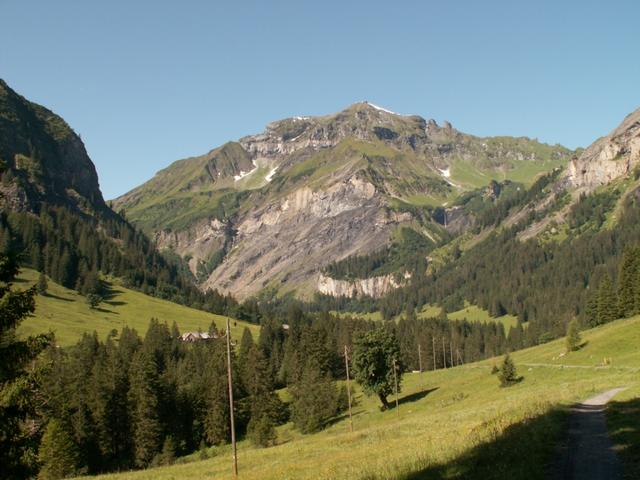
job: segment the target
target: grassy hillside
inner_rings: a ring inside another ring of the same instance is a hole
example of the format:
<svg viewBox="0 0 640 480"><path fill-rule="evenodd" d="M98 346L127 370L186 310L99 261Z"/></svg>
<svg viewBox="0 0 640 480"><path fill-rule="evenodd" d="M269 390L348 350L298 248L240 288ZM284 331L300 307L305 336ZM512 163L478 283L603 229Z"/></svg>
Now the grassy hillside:
<svg viewBox="0 0 640 480"><path fill-rule="evenodd" d="M149 296L114 284L111 296L96 309L90 309L84 297L49 280L47 296L38 295L35 314L23 322L19 330L20 336L51 331L55 332L57 343L62 346L72 345L86 332L96 331L103 340L112 329L120 330L125 325L136 329L142 336L146 332L150 319L154 317L170 325L176 320L181 332L202 330L207 332L212 320L220 330L226 323L225 317L208 313ZM240 338L244 327L249 327L256 339L259 332L259 326L231 319L232 336ZM28 269L23 269L19 277L19 285L29 285L37 282L38 272Z"/></svg>
<svg viewBox="0 0 640 480"><path fill-rule="evenodd" d="M357 389L353 433L349 433L347 419L341 418L320 434L304 436L293 430L291 424L280 427L278 433L279 446L256 450L247 441L240 442L238 455L241 479L318 479L437 478L528 479L545 478L557 444L563 436L566 414L564 407L593 393L619 386L628 386L638 395L640 356L640 316L627 320L623 320L583 333L584 347L580 351L559 357L564 350L563 339L515 353L513 357L524 379L515 386L505 389L499 388L497 378L489 372L497 359L424 374L408 374L404 377L399 410L380 412L375 399L366 397ZM230 447L224 446L209 450L212 459L200 460L200 453L183 459L186 463L144 471L109 475L100 478L118 479L231 478ZM603 357L610 358L613 366L599 367ZM617 427L627 433L624 423Z"/></svg>

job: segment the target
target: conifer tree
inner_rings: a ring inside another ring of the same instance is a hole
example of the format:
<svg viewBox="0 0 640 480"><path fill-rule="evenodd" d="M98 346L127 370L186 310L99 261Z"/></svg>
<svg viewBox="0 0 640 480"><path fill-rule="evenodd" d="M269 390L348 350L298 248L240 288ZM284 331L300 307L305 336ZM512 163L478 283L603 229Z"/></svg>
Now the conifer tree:
<svg viewBox="0 0 640 480"><path fill-rule="evenodd" d="M212 342L209 346L209 355L206 373L205 414L203 422L204 426L204 434L205 438L209 444L218 445L225 443L229 440L230 434L230 420L228 390L226 367L226 357L222 342Z"/></svg>
<svg viewBox="0 0 640 480"><path fill-rule="evenodd" d="M514 384L518 382L519 378L517 372L515 364L508 353L505 356L498 375L500 382L501 387L507 387Z"/></svg>
<svg viewBox="0 0 640 480"><path fill-rule="evenodd" d="M247 434L254 445L261 447L267 447L276 443L277 436L274 422L267 413L263 412L260 413L252 414L251 419L248 425Z"/></svg>
<svg viewBox="0 0 640 480"><path fill-rule="evenodd" d="M629 317L637 313L636 306L636 296L638 288L637 280L638 276L638 249L634 248L625 250L620 266L618 281L618 290L619 312L623 317Z"/></svg>
<svg viewBox="0 0 640 480"><path fill-rule="evenodd" d="M614 320L619 317L618 312L618 303L616 295L612 285L611 277L607 274L601 282L598 294L598 324L603 324Z"/></svg>
<svg viewBox="0 0 640 480"><path fill-rule="evenodd" d="M55 419L51 419L48 423L41 441L39 450L38 459L42 466L38 476L39 479L48 480L56 480L71 476L77 471L79 454L77 448L70 435L59 421Z"/></svg>
<svg viewBox="0 0 640 480"><path fill-rule="evenodd" d="M131 385L129 395L133 428L134 459L137 466L146 468L160 451L162 444L162 436L163 430L160 415L160 400L159 395L160 381L156 363L153 355L142 350L135 355L131 368Z"/></svg>
<svg viewBox="0 0 640 480"><path fill-rule="evenodd" d="M36 412L34 387L36 380L31 372L27 370L27 365L54 340L51 335L41 335L20 340L16 337L15 330L25 317L35 309L36 287L25 290L14 290L11 285L18 272L16 258L0 254L0 433L0 467L2 474L8 478L22 478L31 475L35 467L29 460L36 453L31 449L39 430L26 427L28 418L35 418Z"/></svg>
<svg viewBox="0 0 640 480"><path fill-rule="evenodd" d="M578 323L576 319L574 319L569 322L567 331L566 340L566 348L567 352L577 351L580 348L581 340Z"/></svg>
<svg viewBox="0 0 640 480"><path fill-rule="evenodd" d="M255 344L245 345L247 350L240 370L241 382L248 397L250 408L250 419L247 432L254 444L264 447L268 446L275 441L275 425L281 420L283 405L273 387L273 382L270 376L267 362L261 351Z"/></svg>
<svg viewBox="0 0 640 480"><path fill-rule="evenodd" d="M48 286L46 275L42 272L40 272L37 283L37 290L38 294L43 295L43 296L47 294Z"/></svg>
<svg viewBox="0 0 640 480"><path fill-rule="evenodd" d="M318 368L310 364L305 369L299 381L290 388L293 399L291 406L291 418L295 426L303 433L311 433L321 430L329 419L337 414L339 403L339 393L334 383L327 374L323 374Z"/></svg>

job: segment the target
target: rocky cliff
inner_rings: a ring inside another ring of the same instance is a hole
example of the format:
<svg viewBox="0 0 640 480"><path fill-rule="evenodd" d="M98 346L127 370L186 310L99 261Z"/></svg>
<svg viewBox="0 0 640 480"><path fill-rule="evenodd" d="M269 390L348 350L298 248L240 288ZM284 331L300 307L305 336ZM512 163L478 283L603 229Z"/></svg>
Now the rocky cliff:
<svg viewBox="0 0 640 480"><path fill-rule="evenodd" d="M470 217L458 208L449 207L447 228L432 219L431 206L443 205L463 192L486 186L491 179L518 176L521 168L536 172L544 172L566 163L572 153L563 147L545 145L529 139L508 137L480 138L459 132L447 121L441 127L435 121L412 115L401 115L366 102L355 104L336 114L319 117L296 117L270 123L262 134L248 136L214 150L203 156L176 162L139 187L114 201L116 208L125 208L128 217L157 239L160 248L169 248L188 260L191 270L200 279L202 288L215 288L244 298L267 287L309 293L318 290L317 277L330 262L379 251L397 242L399 229L410 228L429 242L438 242L444 235L461 233L471 225Z"/></svg>
<svg viewBox="0 0 640 480"><path fill-rule="evenodd" d="M374 298L380 298L392 290L401 286L402 282L397 282L395 278L395 274L390 274L363 279L351 280L337 280L320 273L317 283L317 289L320 293L336 297L341 297L368 296Z"/></svg>
<svg viewBox="0 0 640 480"><path fill-rule="evenodd" d="M566 180L573 187L591 190L599 186L607 184L616 178L627 174L640 163L640 109L627 116L620 126L608 135L596 141L582 153L579 158L570 161L566 173Z"/></svg>
<svg viewBox="0 0 640 480"><path fill-rule="evenodd" d="M0 185L3 202L11 208L25 210L36 210L41 202L52 204L61 204L81 211L96 212L108 212L100 191L96 170L88 155L81 140L62 118L45 108L27 100L11 89L4 81L0 80L0 167L4 180Z"/></svg>

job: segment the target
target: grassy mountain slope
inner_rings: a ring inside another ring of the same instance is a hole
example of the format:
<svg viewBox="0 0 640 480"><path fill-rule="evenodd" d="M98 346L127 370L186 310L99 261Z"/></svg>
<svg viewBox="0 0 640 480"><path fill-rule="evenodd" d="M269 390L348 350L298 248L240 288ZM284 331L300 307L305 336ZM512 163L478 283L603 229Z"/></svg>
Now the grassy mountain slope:
<svg viewBox="0 0 640 480"><path fill-rule="evenodd" d="M427 479L434 478L483 479L545 479L557 444L563 437L566 415L566 406L593 393L620 386L637 387L640 361L640 316L610 324L582 333L585 345L580 351L559 357L564 350L563 339L512 354L524 381L506 389L499 388L497 378L490 374L491 367L498 359L422 374L408 374L404 377L399 411L379 412L375 399L364 397L357 388L353 434L348 431L348 420L342 417L321 433L302 437L288 424L278 429L279 446L257 450L244 441L240 442L238 455L241 477L248 479L341 479ZM231 478L230 447L224 446L210 450L212 458L200 462L197 454L184 459L187 463L144 471L110 475L98 478L112 479ZM618 418L617 428L629 428L629 424ZM611 366L601 366L603 357L611 358Z"/></svg>
<svg viewBox="0 0 640 480"><path fill-rule="evenodd" d="M129 289L117 284L111 285L109 297L96 309L89 308L85 298L74 291L61 286L50 280L48 284L48 294L44 296L38 294L36 310L33 316L23 322L18 330L19 335L29 335L51 331L55 332L57 344L63 346L73 345L85 333L97 332L100 339L104 339L113 329L120 330L125 326L134 328L141 334L146 332L151 318L156 318L161 322L166 322L170 326L175 321L182 333L189 331L207 331L213 321L218 329L225 329L226 317L201 311L149 296ZM232 335L237 338L241 337L244 328L248 327L256 339L259 333L259 326L232 319L231 323ZM19 285L31 285L37 281L38 273L29 269L24 269L19 276L20 281Z"/></svg>
<svg viewBox="0 0 640 480"><path fill-rule="evenodd" d="M410 226L432 241L441 241L443 229L431 215L433 208L453 204L458 197L468 191L486 187L493 180L517 180L525 188L539 175L566 164L573 153L564 147L546 145L531 139L505 137L481 138L459 132L448 123L441 127L432 120L395 114L365 102L355 104L338 113L321 117L297 117L271 123L262 134L249 136L227 144L201 157L178 161L144 184L114 201L115 209L125 209L128 218L158 241L159 248L172 250L188 260L191 270L199 279L203 288L216 288L245 298L266 288L287 292L295 289L308 295L318 289L319 273L331 262L357 255L369 254L395 242L399 226ZM463 220L457 228L463 228L471 222Z"/></svg>
<svg viewBox="0 0 640 480"><path fill-rule="evenodd" d="M2 204L29 210L37 210L40 202L66 206L73 209L92 214L100 213L105 215L109 213L99 189L97 173L93 164L89 158L81 140L63 119L44 107L28 101L13 90L0 78L0 171L3 180L0 189L2 193Z"/></svg>

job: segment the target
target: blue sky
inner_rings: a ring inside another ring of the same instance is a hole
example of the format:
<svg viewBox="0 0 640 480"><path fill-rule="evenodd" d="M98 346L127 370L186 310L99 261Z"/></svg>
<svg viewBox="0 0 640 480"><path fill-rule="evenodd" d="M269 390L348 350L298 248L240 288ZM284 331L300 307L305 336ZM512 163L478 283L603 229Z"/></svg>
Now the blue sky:
<svg viewBox="0 0 640 480"><path fill-rule="evenodd" d="M97 168L105 198L114 198L151 177L156 171L181 158L201 154L229 140L262 131L266 122L290 116L330 113L365 99L395 111L416 114L441 122L448 119L461 131L479 135L523 135L571 147L585 146L615 127L624 116L640 106L640 27L640 2L634 1L404 1L165 1L0 0L0 74L16 91L62 115L82 137Z"/></svg>

